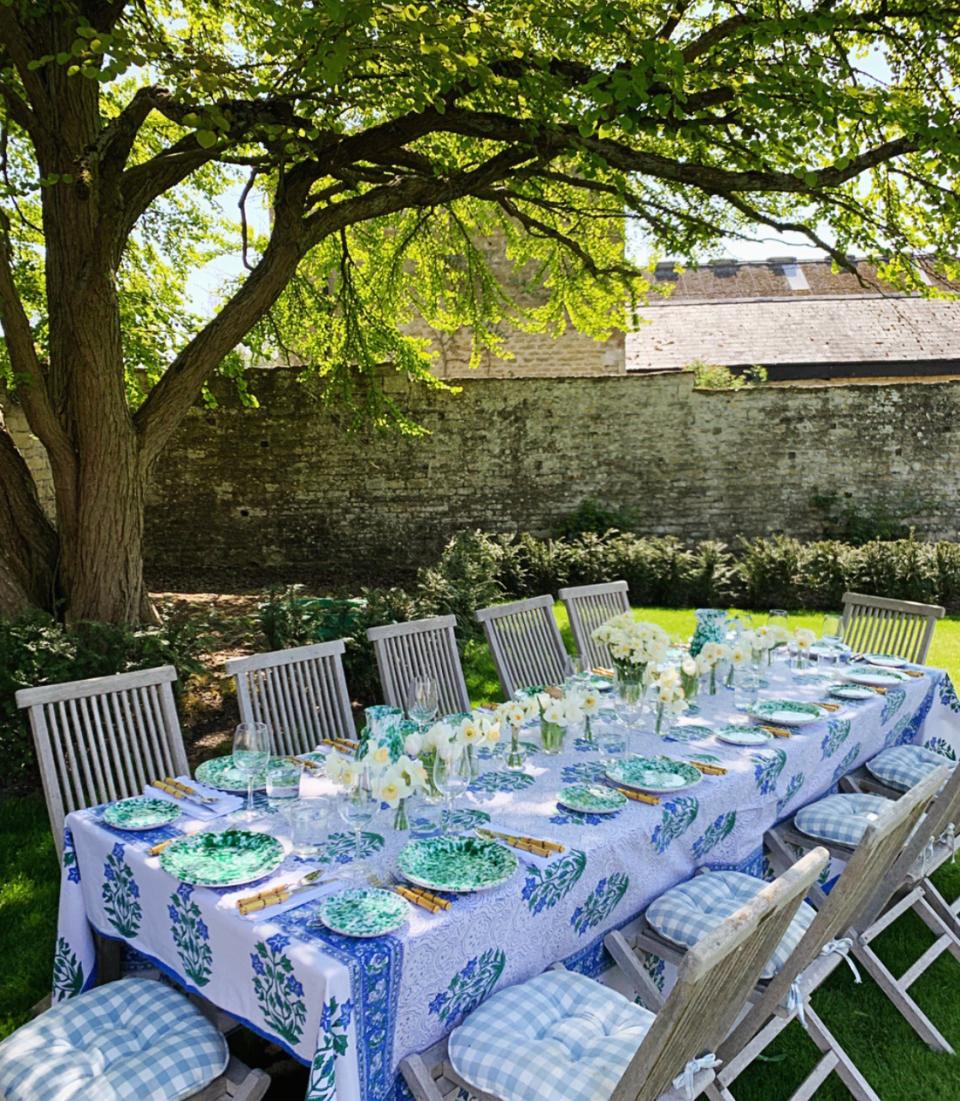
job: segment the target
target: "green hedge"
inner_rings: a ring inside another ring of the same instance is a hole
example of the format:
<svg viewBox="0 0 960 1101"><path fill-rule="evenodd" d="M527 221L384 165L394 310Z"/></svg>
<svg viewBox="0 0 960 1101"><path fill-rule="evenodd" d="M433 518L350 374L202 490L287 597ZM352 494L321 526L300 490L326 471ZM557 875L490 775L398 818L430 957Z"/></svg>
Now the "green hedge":
<svg viewBox="0 0 960 1101"><path fill-rule="evenodd" d="M22 688L108 675L165 664L174 664L182 677L202 669L199 655L205 640L193 623L180 619L170 619L163 628L132 629L96 623L81 623L69 628L41 613L31 613L12 621L0 619L0 758L3 762L0 789L25 790L39 785L32 740L26 717L16 706L15 693Z"/></svg>

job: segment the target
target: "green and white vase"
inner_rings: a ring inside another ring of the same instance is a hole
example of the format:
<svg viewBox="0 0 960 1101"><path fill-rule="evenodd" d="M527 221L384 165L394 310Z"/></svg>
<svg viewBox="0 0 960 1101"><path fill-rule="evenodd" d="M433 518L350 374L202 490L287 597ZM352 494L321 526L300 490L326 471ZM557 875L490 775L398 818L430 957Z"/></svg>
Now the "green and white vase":
<svg viewBox="0 0 960 1101"><path fill-rule="evenodd" d="M549 722L541 718L541 741L545 753L552 755L557 755L562 751L566 728L560 724Z"/></svg>

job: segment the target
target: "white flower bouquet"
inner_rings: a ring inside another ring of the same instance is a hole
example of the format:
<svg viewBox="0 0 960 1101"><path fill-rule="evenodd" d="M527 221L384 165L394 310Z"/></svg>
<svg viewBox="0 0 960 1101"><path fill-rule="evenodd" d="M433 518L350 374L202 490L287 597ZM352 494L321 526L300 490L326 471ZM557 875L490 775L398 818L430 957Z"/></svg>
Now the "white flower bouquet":
<svg viewBox="0 0 960 1101"><path fill-rule="evenodd" d="M709 675L709 693L714 696L717 692L717 674L719 666L730 659L730 648L724 643L711 641L704 644L697 657L698 666L702 669L702 675Z"/></svg>
<svg viewBox="0 0 960 1101"><path fill-rule="evenodd" d="M648 666L664 661L670 646L669 638L664 630L655 623L635 620L631 612L624 612L606 621L592 632L592 638L607 647L619 680L622 694L636 702L642 694L647 681Z"/></svg>
<svg viewBox="0 0 960 1101"><path fill-rule="evenodd" d="M666 666L660 670L654 682L656 711L655 730L657 734L661 733L665 718L671 722L689 707L682 681L682 670L675 666Z"/></svg>

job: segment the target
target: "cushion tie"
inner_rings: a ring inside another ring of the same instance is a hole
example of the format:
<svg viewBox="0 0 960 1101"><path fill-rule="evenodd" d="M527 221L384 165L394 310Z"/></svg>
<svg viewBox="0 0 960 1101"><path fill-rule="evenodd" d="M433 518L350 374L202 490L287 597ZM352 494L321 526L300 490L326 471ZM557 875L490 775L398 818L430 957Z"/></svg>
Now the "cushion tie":
<svg viewBox="0 0 960 1101"><path fill-rule="evenodd" d="M794 979L791 983L789 988L786 1005L788 1012L795 1013L802 1027L806 1028L806 1022L803 993L800 986L798 979Z"/></svg>
<svg viewBox="0 0 960 1101"><path fill-rule="evenodd" d="M694 1101L694 1079L701 1070L717 1069L723 1062L712 1052L708 1052L703 1055L690 1060L685 1066L683 1072L674 1079L672 1084L675 1089L684 1091L685 1101Z"/></svg>
<svg viewBox="0 0 960 1101"><path fill-rule="evenodd" d="M854 977L855 984L861 984L862 978L855 962L849 955L854 943L850 937L834 939L825 944L820 953L821 957L835 953L841 955L848 965Z"/></svg>
<svg viewBox="0 0 960 1101"><path fill-rule="evenodd" d="M937 841L943 842L949 845L951 853L951 863L956 863L956 830L954 822L950 822L943 833Z"/></svg>

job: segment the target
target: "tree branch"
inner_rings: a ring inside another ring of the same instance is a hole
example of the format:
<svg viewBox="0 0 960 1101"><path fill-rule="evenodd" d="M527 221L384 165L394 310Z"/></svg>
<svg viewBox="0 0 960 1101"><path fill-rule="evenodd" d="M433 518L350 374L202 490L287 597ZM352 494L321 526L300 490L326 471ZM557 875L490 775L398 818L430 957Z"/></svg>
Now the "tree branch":
<svg viewBox="0 0 960 1101"><path fill-rule="evenodd" d="M0 318L15 379L15 391L26 414L31 428L47 449L53 462L73 465L74 453L68 437L56 413L47 388L45 375L37 353L30 324L16 287L12 268L9 223L5 215L0 212Z"/></svg>

